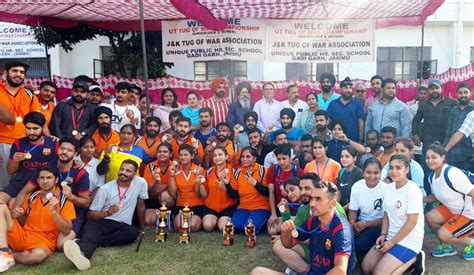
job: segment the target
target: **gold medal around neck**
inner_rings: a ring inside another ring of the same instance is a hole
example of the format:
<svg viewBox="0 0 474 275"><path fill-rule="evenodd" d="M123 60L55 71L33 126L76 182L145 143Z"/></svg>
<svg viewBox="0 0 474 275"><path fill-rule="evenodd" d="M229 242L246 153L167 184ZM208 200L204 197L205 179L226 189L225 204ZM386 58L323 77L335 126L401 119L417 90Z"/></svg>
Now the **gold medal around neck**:
<svg viewBox="0 0 474 275"><path fill-rule="evenodd" d="M78 135L79 132L77 130L73 130L72 133L73 137L74 136Z"/></svg>
<svg viewBox="0 0 474 275"><path fill-rule="evenodd" d="M31 159L32 157L31 152L30 154L29 152L25 154L25 159Z"/></svg>
<svg viewBox="0 0 474 275"><path fill-rule="evenodd" d="M23 120L23 118L19 116L17 117L16 118L16 122L21 123Z"/></svg>
<svg viewBox="0 0 474 275"><path fill-rule="evenodd" d="M299 234L297 230L296 229L291 232L291 236L294 238L298 238Z"/></svg>

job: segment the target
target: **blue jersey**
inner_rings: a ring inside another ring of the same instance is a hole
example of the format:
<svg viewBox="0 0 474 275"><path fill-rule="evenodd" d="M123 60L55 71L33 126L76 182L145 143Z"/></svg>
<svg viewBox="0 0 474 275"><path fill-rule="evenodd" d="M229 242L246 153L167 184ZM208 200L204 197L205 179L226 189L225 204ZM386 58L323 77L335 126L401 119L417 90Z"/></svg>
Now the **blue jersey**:
<svg viewBox="0 0 474 275"><path fill-rule="evenodd" d="M44 137L44 141L40 144L36 145L31 144L28 138L26 137L19 139L15 140L11 148L9 159L13 161L13 157L16 152L31 153L31 159L25 159L19 163L18 171L14 174L10 180L10 184L21 186L25 186L28 181L32 180L36 180L38 168L45 166L51 161L55 159L57 154L58 144L49 137Z"/></svg>
<svg viewBox="0 0 474 275"><path fill-rule="evenodd" d="M327 274L334 266L334 260L335 256L345 255L350 258L347 270L347 274L350 274L355 265L354 246L354 238L352 230L348 221L342 218L335 212L332 220L326 228L321 229L321 224L318 218L311 215L306 222L301 225L301 228L308 232L314 229L318 228L318 230L310 235L299 230L298 241L304 241L309 238L310 252L310 270L309 274Z"/></svg>
<svg viewBox="0 0 474 275"><path fill-rule="evenodd" d="M212 128L210 132L207 134L206 135L202 134L200 130L195 131L194 136L194 137L200 141L204 149L207 145L208 145L207 140L209 137L214 136L217 134L217 130L214 128Z"/></svg>
<svg viewBox="0 0 474 275"><path fill-rule="evenodd" d="M298 141L305 133L303 129L294 127L287 133L286 134L287 140L292 141ZM273 142L275 138L273 134L277 131L273 131L268 137L268 141L271 142ZM281 128L277 129L280 130L281 130Z"/></svg>

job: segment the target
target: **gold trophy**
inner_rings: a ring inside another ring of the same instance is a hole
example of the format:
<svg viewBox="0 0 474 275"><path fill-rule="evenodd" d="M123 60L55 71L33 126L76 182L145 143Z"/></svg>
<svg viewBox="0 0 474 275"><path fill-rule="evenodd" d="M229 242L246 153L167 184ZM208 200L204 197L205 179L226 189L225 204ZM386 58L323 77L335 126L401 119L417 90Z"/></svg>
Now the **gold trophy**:
<svg viewBox="0 0 474 275"><path fill-rule="evenodd" d="M180 214L181 223L179 235L179 243L189 243L190 239L191 227L190 222L192 218L192 214L193 214L187 204L185 207L181 210L180 211L181 216Z"/></svg>
<svg viewBox="0 0 474 275"><path fill-rule="evenodd" d="M234 236L233 238L234 231L234 227L232 223L230 217L227 222L224 226L223 233L224 238L223 241L223 245L225 246L229 246L234 244Z"/></svg>
<svg viewBox="0 0 474 275"><path fill-rule="evenodd" d="M245 226L244 231L247 237L246 243L246 247L251 248L255 247L256 244L255 227L251 219L249 219L248 222L249 223Z"/></svg>
<svg viewBox="0 0 474 275"><path fill-rule="evenodd" d="M167 240L168 234L168 225L170 213L165 204L164 202L159 209L160 210L156 210L159 221L158 221L156 229L156 233L155 242L164 242Z"/></svg>

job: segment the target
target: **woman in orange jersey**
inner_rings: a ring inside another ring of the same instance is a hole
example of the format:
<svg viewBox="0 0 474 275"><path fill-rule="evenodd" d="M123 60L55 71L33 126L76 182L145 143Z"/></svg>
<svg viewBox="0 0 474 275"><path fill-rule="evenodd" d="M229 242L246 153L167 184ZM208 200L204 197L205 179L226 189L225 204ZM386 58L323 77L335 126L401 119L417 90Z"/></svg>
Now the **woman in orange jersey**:
<svg viewBox="0 0 474 275"><path fill-rule="evenodd" d="M243 232L250 219L255 226L256 234L260 233L271 213L269 202L269 192L266 180L266 169L257 163L256 160L258 153L254 148L246 147L242 150L241 157L241 167L236 170L230 180L223 179L229 197L235 199L239 199L239 204L232 217L235 232Z"/></svg>
<svg viewBox="0 0 474 275"><path fill-rule="evenodd" d="M178 230L180 225L181 217L179 213L185 206L189 207L193 213L191 224L191 228L192 232L200 231L203 214L203 207L204 201L199 192L200 185L204 184L205 180L203 173L203 168L192 163L192 159L194 158L195 150L193 146L186 144L182 144L179 149L179 165L175 161L170 167L169 182L168 189L169 193L176 201L176 206L174 209L175 216L174 221L175 229Z"/></svg>
<svg viewBox="0 0 474 275"><path fill-rule="evenodd" d="M157 148L157 160L150 163L145 167L143 176L148 185L148 189L149 199L145 201L145 225L150 226L155 226L157 217L156 210L160 208L162 203L164 203L168 209L172 208L175 202L168 191L169 178L171 161L172 148L170 144L165 142L160 144Z"/></svg>
<svg viewBox="0 0 474 275"><path fill-rule="evenodd" d="M333 159L327 157L327 144L325 139L324 139L317 136L313 138L312 145L314 160L306 164L304 171L306 173L313 172L319 175L321 180L328 181L332 183L336 183L337 181L338 175L341 169L341 165Z"/></svg>
<svg viewBox="0 0 474 275"><path fill-rule="evenodd" d="M207 170L206 175L206 183L201 185L199 189L202 198L204 198L204 210L203 227L205 231L213 231L217 224L218 230L222 231L229 218L232 217L234 210L235 199L230 198L227 193L224 182L224 180L229 181L232 175L232 167L228 162L229 157L226 148L217 146L212 150L212 160L214 165Z"/></svg>

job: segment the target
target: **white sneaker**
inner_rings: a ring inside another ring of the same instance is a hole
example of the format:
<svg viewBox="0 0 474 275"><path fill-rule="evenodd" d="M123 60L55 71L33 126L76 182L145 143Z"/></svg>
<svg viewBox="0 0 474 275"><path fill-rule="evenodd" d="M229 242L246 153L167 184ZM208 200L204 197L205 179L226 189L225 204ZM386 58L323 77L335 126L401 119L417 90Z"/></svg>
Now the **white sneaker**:
<svg viewBox="0 0 474 275"><path fill-rule="evenodd" d="M65 256L75 265L78 270L86 270L90 268L90 262L82 253L79 246L76 242L72 240L69 240L64 243L64 248L63 248Z"/></svg>
<svg viewBox="0 0 474 275"><path fill-rule="evenodd" d="M298 273L290 268L290 267L287 266L284 272L285 275L298 275Z"/></svg>
<svg viewBox="0 0 474 275"><path fill-rule="evenodd" d="M7 252L0 252L0 273L3 272L7 271L9 268L14 266L15 265L15 261L12 254Z"/></svg>

